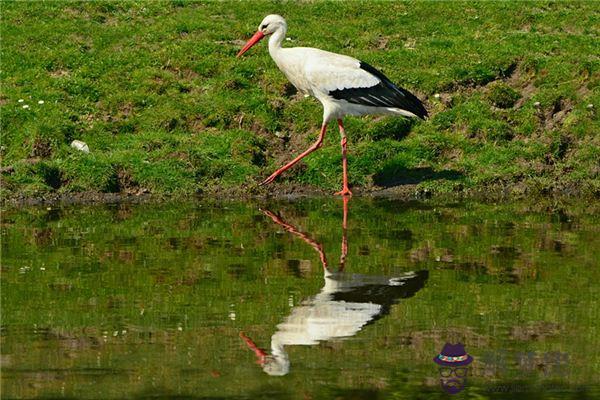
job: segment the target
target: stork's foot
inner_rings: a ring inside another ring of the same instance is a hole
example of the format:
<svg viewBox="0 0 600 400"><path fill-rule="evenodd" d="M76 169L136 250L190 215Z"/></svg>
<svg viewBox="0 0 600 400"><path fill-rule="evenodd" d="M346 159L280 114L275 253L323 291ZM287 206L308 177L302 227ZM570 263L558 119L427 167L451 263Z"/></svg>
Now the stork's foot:
<svg viewBox="0 0 600 400"><path fill-rule="evenodd" d="M334 193L334 195L347 196L352 196L352 192L347 188L342 189L344 190Z"/></svg>
<svg viewBox="0 0 600 400"><path fill-rule="evenodd" d="M271 175L259 184L259 186L261 186L269 184L273 182L279 174L277 170L276 172Z"/></svg>

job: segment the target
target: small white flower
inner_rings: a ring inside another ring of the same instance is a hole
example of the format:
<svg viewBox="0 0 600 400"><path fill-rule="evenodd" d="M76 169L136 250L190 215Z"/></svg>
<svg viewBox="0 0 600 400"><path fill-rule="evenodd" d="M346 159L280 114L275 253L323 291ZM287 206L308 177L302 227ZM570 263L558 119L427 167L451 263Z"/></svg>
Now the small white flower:
<svg viewBox="0 0 600 400"><path fill-rule="evenodd" d="M29 109L29 105L23 105L22 108L25 109Z"/></svg>
<svg viewBox="0 0 600 400"><path fill-rule="evenodd" d="M24 99L19 99L18 102L20 103L24 102Z"/></svg>
<svg viewBox="0 0 600 400"><path fill-rule="evenodd" d="M434 98L439 99L440 98L440 94L439 93L435 93L437 94L434 94Z"/></svg>
<svg viewBox="0 0 600 400"><path fill-rule="evenodd" d="M44 104L44 100L40 100L39 99L38 104Z"/></svg>

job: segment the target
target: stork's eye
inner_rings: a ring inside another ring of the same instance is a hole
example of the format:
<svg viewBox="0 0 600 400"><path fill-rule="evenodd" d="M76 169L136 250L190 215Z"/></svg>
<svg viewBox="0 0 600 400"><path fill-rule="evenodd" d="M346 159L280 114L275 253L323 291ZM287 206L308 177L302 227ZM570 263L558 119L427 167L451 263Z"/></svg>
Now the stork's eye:
<svg viewBox="0 0 600 400"><path fill-rule="evenodd" d="M268 24L262 24L260 28L262 29L260 30L265 30L268 26Z"/></svg>

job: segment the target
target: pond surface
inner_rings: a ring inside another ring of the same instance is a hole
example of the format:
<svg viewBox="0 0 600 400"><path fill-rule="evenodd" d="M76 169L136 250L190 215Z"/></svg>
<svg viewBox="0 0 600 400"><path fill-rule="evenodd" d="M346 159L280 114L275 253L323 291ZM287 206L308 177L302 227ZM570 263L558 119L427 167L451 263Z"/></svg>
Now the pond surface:
<svg viewBox="0 0 600 400"><path fill-rule="evenodd" d="M334 198L248 203L199 203L45 207L5 210L2 215L2 314L1 337L2 398L283 398L296 399L347 398L448 398L439 380L462 392L455 398L598 398L600 394L600 234L598 204L501 204L422 202ZM432 360L459 342L465 368L442 368ZM466 371L468 377L447 380Z"/></svg>

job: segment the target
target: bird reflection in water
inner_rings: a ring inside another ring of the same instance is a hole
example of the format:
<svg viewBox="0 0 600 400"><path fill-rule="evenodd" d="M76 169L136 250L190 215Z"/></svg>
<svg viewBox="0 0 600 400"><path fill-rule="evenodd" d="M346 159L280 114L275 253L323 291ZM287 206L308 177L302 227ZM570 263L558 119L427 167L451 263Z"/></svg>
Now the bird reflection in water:
<svg viewBox="0 0 600 400"><path fill-rule="evenodd" d="M315 249L319 254L324 274L324 286L318 294L305 300L291 309L291 314L280 324L271 338L271 354L256 345L252 340L241 331L240 336L257 357L257 361L266 373L273 376L282 376L288 374L290 367L290 362L284 346L297 345L315 345L322 341L351 337L358 333L365 326L388 314L392 305L399 299L411 297L423 287L428 277L428 270L391 275L369 275L348 273L344 269L348 250L347 223L349 196L343 198L343 212L341 253L338 271L331 271L323 246L305 233L300 231L293 225L286 222L279 216L268 210L261 211L288 232L298 237Z"/></svg>

